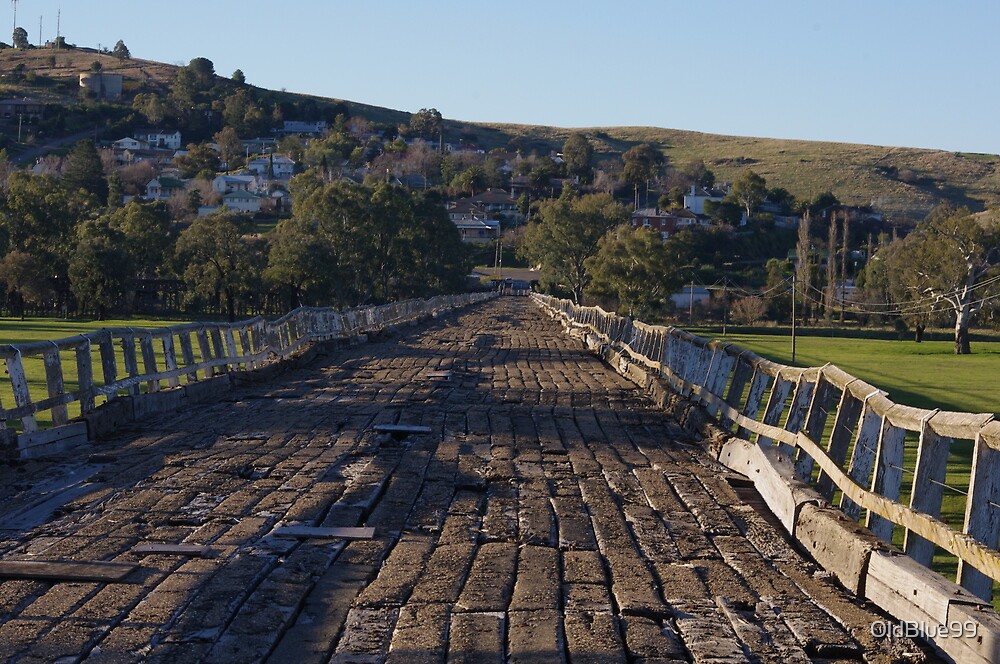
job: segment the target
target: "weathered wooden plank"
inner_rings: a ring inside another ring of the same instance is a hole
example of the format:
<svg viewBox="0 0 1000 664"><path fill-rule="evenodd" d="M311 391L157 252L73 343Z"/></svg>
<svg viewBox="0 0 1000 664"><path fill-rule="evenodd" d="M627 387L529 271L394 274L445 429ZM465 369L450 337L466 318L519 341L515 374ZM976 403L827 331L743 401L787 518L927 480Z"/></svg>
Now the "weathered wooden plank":
<svg viewBox="0 0 1000 664"><path fill-rule="evenodd" d="M872 485L872 492L897 502L900 494L903 472L905 430L891 424L885 418L879 440L875 472ZM891 542L894 525L891 521L877 514L869 512L866 525L875 534L886 542Z"/></svg>
<svg viewBox="0 0 1000 664"><path fill-rule="evenodd" d="M162 341L165 369L172 374L167 380L169 387L176 387L180 385L179 374L175 373L178 367L175 351L174 342L172 333L167 332L161 336Z"/></svg>
<svg viewBox="0 0 1000 664"><path fill-rule="evenodd" d="M426 426L398 424L378 424L373 427L376 432L383 433L398 434L402 433L409 434L424 434L431 433L432 429Z"/></svg>
<svg viewBox="0 0 1000 664"><path fill-rule="evenodd" d="M101 359L103 382L105 386L111 385L115 383L117 379L117 365L115 355L114 340L110 332L100 335L99 346L99 350ZM105 395L108 401L114 400L118 395L113 392Z"/></svg>
<svg viewBox="0 0 1000 664"><path fill-rule="evenodd" d="M201 363L209 362L214 359L210 342L208 336L207 330L204 327L196 331L196 337L201 358ZM206 378L215 372L211 370L206 373Z"/></svg>
<svg viewBox="0 0 1000 664"><path fill-rule="evenodd" d="M852 480L863 486L871 486L869 479L875 464L878 443L880 436L883 422L881 417L870 407L868 398L863 405L861 424L858 430L848 472ZM856 520L860 515L861 507L852 501L845 493L841 500L840 506L849 517Z"/></svg>
<svg viewBox="0 0 1000 664"><path fill-rule="evenodd" d="M753 375L745 404L742 410L746 417L752 420L756 419L762 403L764 393L766 392L771 379L771 377L761 366L754 365L753 371ZM741 438L749 438L750 431L744 427L740 427L737 434ZM738 406L734 405L738 410Z"/></svg>
<svg viewBox="0 0 1000 664"><path fill-rule="evenodd" d="M134 334L127 334L122 336L122 343L123 357L126 375L130 377L134 377L139 375L135 338ZM137 383L128 389L130 396L138 396L140 392L139 384Z"/></svg>
<svg viewBox="0 0 1000 664"><path fill-rule="evenodd" d="M1000 510L996 506L1000 501L1000 423L993 422L984 427L976 439L965 517L964 532L991 549L996 549L1000 536ZM965 560L959 562L958 583L981 599L988 601L992 598L993 580Z"/></svg>
<svg viewBox="0 0 1000 664"><path fill-rule="evenodd" d="M93 390L93 372L92 367L91 344L90 339L86 339L75 347L77 369L77 373L80 395L81 410L83 414L91 413L95 406Z"/></svg>
<svg viewBox="0 0 1000 664"><path fill-rule="evenodd" d="M47 391L50 398L56 397L64 393L64 384L59 347L54 345L44 353L43 359L45 368ZM68 412L65 404L55 405L51 410L53 426L61 426L68 423Z"/></svg>
<svg viewBox="0 0 1000 664"><path fill-rule="evenodd" d="M22 361L20 352L7 359L6 364L16 406L27 406L31 404L31 399L29 387ZM26 415L21 418L23 432L28 433L38 431L38 426L34 415Z"/></svg>
<svg viewBox="0 0 1000 664"><path fill-rule="evenodd" d="M147 332L140 337L140 348L143 359L143 372L147 377L157 373L155 350L153 344L153 338L151 333ZM147 379L147 389L151 392L158 392L160 388L159 380Z"/></svg>
<svg viewBox="0 0 1000 664"><path fill-rule="evenodd" d="M132 552L141 555L177 555L193 557L209 557L213 552L212 548L206 545L186 544L142 543L132 547Z"/></svg>
<svg viewBox="0 0 1000 664"><path fill-rule="evenodd" d="M129 563L101 562L90 562L2 560L0 564L0 578L29 579L40 579L60 581L120 582L139 566Z"/></svg>
<svg viewBox="0 0 1000 664"><path fill-rule="evenodd" d="M936 517L940 516L947 468L947 462L953 439L938 435L930 426L928 417L923 424L918 445L911 495L910 508ZM908 530L905 534L904 549L909 556L923 565L930 566L935 548L933 543Z"/></svg>
<svg viewBox="0 0 1000 664"><path fill-rule="evenodd" d="M185 332L178 335L181 351L181 357L183 362L183 366L190 369L195 363L193 348L190 333ZM187 382L196 382L198 379L198 372L193 370L186 374Z"/></svg>
<svg viewBox="0 0 1000 664"><path fill-rule="evenodd" d="M807 409L802 431L814 441L820 441L822 437L829 411L830 404L835 392L835 387L825 379L825 366L817 381L809 404ZM796 458L796 471L799 477L806 481L811 477L813 466L813 459L800 448Z"/></svg>
<svg viewBox="0 0 1000 664"><path fill-rule="evenodd" d="M855 397L848 388L844 387L831 432L827 452L829 457L840 467L844 464L848 450L856 428L859 422L863 402ZM817 481L817 490L828 500L832 500L835 487L829 475L821 471Z"/></svg>
<svg viewBox="0 0 1000 664"><path fill-rule="evenodd" d="M783 377L779 374L774 380L762 420L763 424L773 426L777 425L784 410L785 402L791 389L793 383ZM773 438L758 435L757 444L764 446L773 444Z"/></svg>
<svg viewBox="0 0 1000 664"><path fill-rule="evenodd" d="M283 526L274 529L272 534L277 537L300 538L328 538L357 540L362 539L370 539L374 537L375 529L371 527L324 527L302 526Z"/></svg>

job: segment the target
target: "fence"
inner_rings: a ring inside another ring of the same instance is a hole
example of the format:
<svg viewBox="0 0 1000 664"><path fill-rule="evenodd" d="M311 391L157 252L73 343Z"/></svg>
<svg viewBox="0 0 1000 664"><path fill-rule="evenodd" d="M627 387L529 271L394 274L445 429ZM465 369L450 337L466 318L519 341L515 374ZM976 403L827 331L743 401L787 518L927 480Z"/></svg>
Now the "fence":
<svg viewBox="0 0 1000 664"><path fill-rule="evenodd" d="M1000 580L1000 558L997 547L1000 530L1000 424L990 415L919 409L894 403L879 389L831 365L815 368L797 368L771 362L737 346L701 338L676 328L650 325L592 307L583 307L547 296L533 295L534 300L570 325L595 336L590 342L616 349L668 382L674 390L704 405L732 433L791 460L798 480L812 485L825 500L837 503L850 518L860 520L884 542L901 541L905 554L928 567L938 547L958 558L957 582L974 595L989 601L995 580ZM956 455L958 450L972 450L971 471L968 489L948 486L945 476L949 463L969 463ZM964 523L959 531L940 519L945 490L964 499ZM904 473L912 473L912 483L904 487ZM908 489L908 502L900 497Z"/></svg>
<svg viewBox="0 0 1000 664"><path fill-rule="evenodd" d="M75 415L89 415L101 404L125 397L156 393L235 371L258 368L276 359L285 358L312 342L351 337L490 298L492 294L467 294L406 301L342 311L326 308L299 308L273 322L259 317L236 323L196 323L156 329L109 328L60 340L3 346L0 352L8 370L0 383L0 433L9 439L18 423L22 436L31 436L45 426L62 427ZM45 397L36 398L31 385L36 391L44 387Z"/></svg>

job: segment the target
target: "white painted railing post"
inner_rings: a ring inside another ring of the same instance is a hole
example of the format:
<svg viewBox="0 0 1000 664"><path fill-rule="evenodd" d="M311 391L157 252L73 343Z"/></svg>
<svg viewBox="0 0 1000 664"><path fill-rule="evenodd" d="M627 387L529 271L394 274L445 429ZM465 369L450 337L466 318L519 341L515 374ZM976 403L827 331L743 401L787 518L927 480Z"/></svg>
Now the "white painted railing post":
<svg viewBox="0 0 1000 664"><path fill-rule="evenodd" d="M1000 422L990 422L981 430L976 438L965 518L964 532L990 549L997 549L1000 532ZM993 580L965 561L960 560L958 578L960 584L975 595L987 601L992 600Z"/></svg>

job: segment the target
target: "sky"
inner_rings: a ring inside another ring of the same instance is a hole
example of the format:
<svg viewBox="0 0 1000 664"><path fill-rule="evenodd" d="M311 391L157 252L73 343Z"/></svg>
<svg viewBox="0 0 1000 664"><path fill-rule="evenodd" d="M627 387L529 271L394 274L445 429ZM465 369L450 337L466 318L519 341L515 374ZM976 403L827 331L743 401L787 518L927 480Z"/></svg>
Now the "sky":
<svg viewBox="0 0 1000 664"><path fill-rule="evenodd" d="M228 76L239 67L252 85L356 101L410 112L433 107L452 120L552 125L561 127L652 126L734 135L862 143L1000 154L1000 60L996 47L1000 23L1000 3L995 0L703 0L695 3L672 0L573 0L510 0L500 3L465 0L346 2L339 0L199 0L148 1L144 0L17 0L17 23L28 31L30 41L47 40L55 38L60 9L60 32L70 44L111 47L121 38L134 56L182 65L197 57L212 59L218 74ZM8 33L14 31L11 5L6 10Z"/></svg>

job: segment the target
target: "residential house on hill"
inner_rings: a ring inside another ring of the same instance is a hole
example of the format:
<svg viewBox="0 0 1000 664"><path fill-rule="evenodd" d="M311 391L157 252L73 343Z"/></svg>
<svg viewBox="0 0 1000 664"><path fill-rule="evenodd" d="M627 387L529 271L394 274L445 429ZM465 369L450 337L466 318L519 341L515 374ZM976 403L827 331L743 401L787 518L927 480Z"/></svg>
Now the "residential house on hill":
<svg viewBox="0 0 1000 664"><path fill-rule="evenodd" d="M310 122L285 120L282 127L279 132L286 135L293 134L311 135L318 136L324 134L327 130L329 124L325 121L320 121Z"/></svg>
<svg viewBox="0 0 1000 664"><path fill-rule="evenodd" d="M253 214L259 212L261 208L261 198L258 194L240 190L231 192L226 194L222 197L222 203L224 207L231 210L244 213Z"/></svg>
<svg viewBox="0 0 1000 664"><path fill-rule="evenodd" d="M250 160L247 164L247 170L257 175L276 179L287 180L293 175L295 163L292 159L282 156L268 155L270 156L260 157Z"/></svg>
<svg viewBox="0 0 1000 664"><path fill-rule="evenodd" d="M465 219L461 220L452 220L459 231L462 241L467 243L482 244L492 242L497 238L499 231L499 222L494 220L472 219Z"/></svg>
<svg viewBox="0 0 1000 664"><path fill-rule="evenodd" d="M253 175L235 175L223 174L217 176L212 182L212 186L213 190L223 195L238 191L257 193L259 186L257 177Z"/></svg>
<svg viewBox="0 0 1000 664"><path fill-rule="evenodd" d="M184 191L185 187L185 183L181 180L174 178L164 176L160 176L150 181L146 187L146 194L145 199L150 201L165 200L169 200L177 191Z"/></svg>
<svg viewBox="0 0 1000 664"><path fill-rule="evenodd" d="M663 210L659 208L643 208L631 213L631 226L649 228L659 233L662 239L666 240L673 234L684 228L695 226L709 226L710 222L691 211L686 209Z"/></svg>
<svg viewBox="0 0 1000 664"><path fill-rule="evenodd" d="M720 202L728 193L725 189L721 188L708 189L692 185L690 191L684 195L683 203L683 207L698 215L705 215L704 205L706 201L711 201Z"/></svg>
<svg viewBox="0 0 1000 664"><path fill-rule="evenodd" d="M148 146L156 148L175 150L179 150L182 146L182 139L180 131L169 131L154 129L142 128L133 132L133 137L148 144Z"/></svg>
<svg viewBox="0 0 1000 664"><path fill-rule="evenodd" d="M44 104L40 102L26 98L21 99L8 99L0 100L0 116L7 118L14 118L21 116L25 119L41 119L44 115Z"/></svg>

